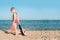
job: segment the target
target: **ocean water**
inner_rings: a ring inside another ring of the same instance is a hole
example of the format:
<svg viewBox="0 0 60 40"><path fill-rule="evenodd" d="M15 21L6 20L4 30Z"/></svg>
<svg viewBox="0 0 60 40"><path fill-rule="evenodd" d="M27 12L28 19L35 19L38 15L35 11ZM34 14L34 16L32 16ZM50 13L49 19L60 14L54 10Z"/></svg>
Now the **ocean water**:
<svg viewBox="0 0 60 40"><path fill-rule="evenodd" d="M20 20L20 23L22 27L28 30L60 30L60 20ZM0 20L0 29L9 29L12 24L12 21L10 20ZM17 27L18 29L18 26Z"/></svg>

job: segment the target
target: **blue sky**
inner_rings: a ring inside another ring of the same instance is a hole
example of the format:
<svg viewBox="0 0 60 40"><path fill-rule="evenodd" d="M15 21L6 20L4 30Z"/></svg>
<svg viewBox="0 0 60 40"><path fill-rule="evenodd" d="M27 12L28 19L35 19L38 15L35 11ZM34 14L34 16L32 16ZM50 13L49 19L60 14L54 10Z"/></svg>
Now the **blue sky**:
<svg viewBox="0 0 60 40"><path fill-rule="evenodd" d="M16 9L20 20L60 20L60 1L58 0L0 0L0 20L11 20L12 18L12 13L10 12L10 8L13 7L17 8Z"/></svg>

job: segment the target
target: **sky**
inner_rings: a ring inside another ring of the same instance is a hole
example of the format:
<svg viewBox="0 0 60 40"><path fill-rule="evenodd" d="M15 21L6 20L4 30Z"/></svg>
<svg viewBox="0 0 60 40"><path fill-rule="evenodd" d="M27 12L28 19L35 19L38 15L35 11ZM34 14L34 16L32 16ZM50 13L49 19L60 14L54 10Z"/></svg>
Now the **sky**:
<svg viewBox="0 0 60 40"><path fill-rule="evenodd" d="M19 19L22 20L60 20L60 0L0 0L0 20L11 20L12 19L12 15L11 10L10 12L11 7L15 7L16 10L18 14Z"/></svg>

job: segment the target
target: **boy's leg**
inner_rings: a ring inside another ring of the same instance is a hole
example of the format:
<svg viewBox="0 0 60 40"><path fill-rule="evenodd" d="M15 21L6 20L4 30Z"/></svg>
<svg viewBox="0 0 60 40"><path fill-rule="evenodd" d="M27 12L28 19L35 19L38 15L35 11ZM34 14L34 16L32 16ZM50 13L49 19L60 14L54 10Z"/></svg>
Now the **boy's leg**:
<svg viewBox="0 0 60 40"><path fill-rule="evenodd" d="M16 25L15 23L15 27L16 37L19 33L17 29Z"/></svg>

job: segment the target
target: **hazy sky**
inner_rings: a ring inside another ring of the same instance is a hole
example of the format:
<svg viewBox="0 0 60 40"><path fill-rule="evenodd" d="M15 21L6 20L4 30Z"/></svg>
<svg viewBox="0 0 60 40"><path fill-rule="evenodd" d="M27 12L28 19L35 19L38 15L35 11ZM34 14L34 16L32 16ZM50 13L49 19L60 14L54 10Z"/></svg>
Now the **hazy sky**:
<svg viewBox="0 0 60 40"><path fill-rule="evenodd" d="M15 7L17 11L19 18L19 19L23 20L21 19L26 20L44 20L42 19L47 20L55 20L53 19L57 20L55 19L60 20L60 1L58 0L0 0L0 20L7 20L12 18L12 13L10 11L11 7Z"/></svg>

